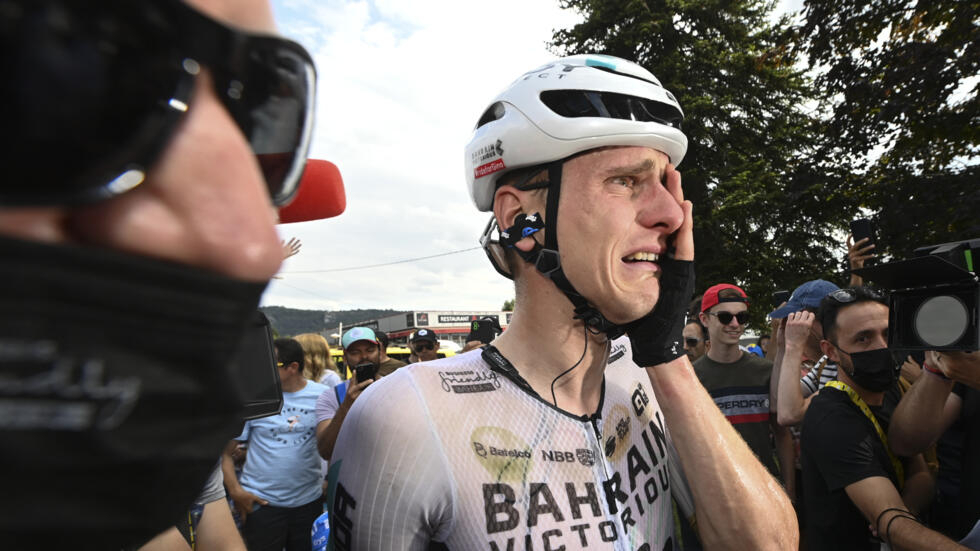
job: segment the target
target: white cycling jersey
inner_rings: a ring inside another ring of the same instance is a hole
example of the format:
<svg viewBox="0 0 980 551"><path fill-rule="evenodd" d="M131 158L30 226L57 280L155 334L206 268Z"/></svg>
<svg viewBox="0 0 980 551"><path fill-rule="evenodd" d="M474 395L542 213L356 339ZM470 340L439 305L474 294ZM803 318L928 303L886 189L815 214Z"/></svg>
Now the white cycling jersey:
<svg viewBox="0 0 980 551"><path fill-rule="evenodd" d="M433 549L510 551L594 549L670 551L675 527L670 497L675 497L686 515L692 514L692 501L647 373L633 364L627 338L613 342L597 415L573 416L537 396L520 378L506 375L513 368L494 347L402 368L367 388L346 416L331 459L328 490L332 550L413 550Z"/></svg>

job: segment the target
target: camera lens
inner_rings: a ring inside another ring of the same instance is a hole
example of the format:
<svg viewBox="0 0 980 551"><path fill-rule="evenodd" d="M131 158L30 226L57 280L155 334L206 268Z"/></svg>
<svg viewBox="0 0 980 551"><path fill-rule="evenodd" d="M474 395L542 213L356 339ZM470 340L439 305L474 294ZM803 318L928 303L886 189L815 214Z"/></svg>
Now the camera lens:
<svg viewBox="0 0 980 551"><path fill-rule="evenodd" d="M968 326L968 312L966 307L960 299L954 296L943 295L929 298L923 301L916 311L914 318L914 328L917 336L925 345L938 347L947 346L955 343L963 336Z"/></svg>

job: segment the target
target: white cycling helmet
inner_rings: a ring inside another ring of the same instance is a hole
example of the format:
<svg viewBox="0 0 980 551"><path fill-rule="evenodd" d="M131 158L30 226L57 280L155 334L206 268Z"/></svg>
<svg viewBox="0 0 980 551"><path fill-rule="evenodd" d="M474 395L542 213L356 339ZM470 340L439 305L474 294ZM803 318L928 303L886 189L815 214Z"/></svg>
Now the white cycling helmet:
<svg viewBox="0 0 980 551"><path fill-rule="evenodd" d="M638 64L612 56L590 54L562 58L523 75L498 96L484 112L465 151L466 176L472 199L480 211L491 211L496 184L504 174L513 170L563 159L577 153L605 146L647 146L666 153L675 166L681 162L687 150L687 138L680 129L683 113L674 96L662 86L656 77Z"/></svg>

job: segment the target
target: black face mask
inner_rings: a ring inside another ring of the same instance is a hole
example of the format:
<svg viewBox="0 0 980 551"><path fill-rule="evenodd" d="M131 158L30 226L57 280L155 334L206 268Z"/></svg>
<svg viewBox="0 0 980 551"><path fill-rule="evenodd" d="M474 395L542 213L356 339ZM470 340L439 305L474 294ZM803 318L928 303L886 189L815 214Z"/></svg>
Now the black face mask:
<svg viewBox="0 0 980 551"><path fill-rule="evenodd" d="M852 353L845 352L838 347L840 351L850 356L853 367L853 371L848 374L856 384L871 392L882 392L890 388L899 378L902 363L896 360L890 349L886 348Z"/></svg>
<svg viewBox="0 0 980 551"><path fill-rule="evenodd" d="M187 507L196 499L225 445L241 431L243 397L229 363L266 284L233 280L180 265L109 252L0 239L0 446L0 486L5 494L0 507L0 528L5 546L13 549L63 546L74 549L113 549L140 544L186 516Z"/></svg>

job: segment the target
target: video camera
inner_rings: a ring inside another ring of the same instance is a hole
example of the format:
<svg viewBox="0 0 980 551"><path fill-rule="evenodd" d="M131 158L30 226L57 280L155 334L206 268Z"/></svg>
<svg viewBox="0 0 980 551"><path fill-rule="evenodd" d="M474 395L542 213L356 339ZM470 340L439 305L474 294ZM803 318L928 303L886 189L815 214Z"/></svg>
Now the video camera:
<svg viewBox="0 0 980 551"><path fill-rule="evenodd" d="M980 281L977 276L977 269L980 265L980 238L918 248L914 252L915 258L857 269L854 273L889 290L889 348L903 350L977 350L980 345Z"/></svg>

